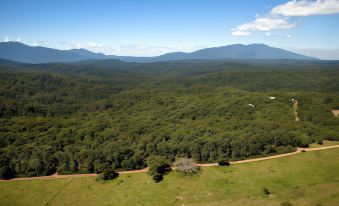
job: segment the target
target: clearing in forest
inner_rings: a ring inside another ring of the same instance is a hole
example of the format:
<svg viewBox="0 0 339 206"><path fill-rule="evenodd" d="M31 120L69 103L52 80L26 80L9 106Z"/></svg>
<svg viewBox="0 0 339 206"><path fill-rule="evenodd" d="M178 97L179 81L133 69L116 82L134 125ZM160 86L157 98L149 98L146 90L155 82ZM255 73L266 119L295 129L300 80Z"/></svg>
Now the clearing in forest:
<svg viewBox="0 0 339 206"><path fill-rule="evenodd" d="M163 182L155 183L147 173L129 174L124 174L112 181L98 182L95 177L90 177L66 179L57 179L26 181L14 181L0 182L0 205L32 205L36 206L43 205L80 205L84 206L91 205L115 205L119 206L136 205L208 205L249 205L253 206L260 205L281 205L284 201L294 205L336 205L339 201L339 166L339 148L332 148L323 150L302 152L282 158L243 164L235 164L228 167L203 167L199 175L185 176L177 172L172 172L165 176ZM270 194L265 194L263 187L267 189Z"/></svg>

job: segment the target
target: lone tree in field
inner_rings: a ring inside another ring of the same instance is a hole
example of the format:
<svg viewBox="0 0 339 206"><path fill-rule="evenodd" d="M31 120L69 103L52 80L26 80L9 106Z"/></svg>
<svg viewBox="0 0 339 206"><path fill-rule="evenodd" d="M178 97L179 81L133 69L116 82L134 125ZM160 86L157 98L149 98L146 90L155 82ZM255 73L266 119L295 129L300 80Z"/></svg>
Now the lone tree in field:
<svg viewBox="0 0 339 206"><path fill-rule="evenodd" d="M186 174L193 174L199 171L200 168L198 166L194 165L194 163L192 159L184 158L179 158L181 159L177 159L174 163L174 166L178 171L183 172Z"/></svg>
<svg viewBox="0 0 339 206"><path fill-rule="evenodd" d="M147 164L149 168L149 173L152 177L155 182L159 182L163 179L163 175L172 170L171 169L169 163L169 162L165 157L159 156L152 156L147 160Z"/></svg>

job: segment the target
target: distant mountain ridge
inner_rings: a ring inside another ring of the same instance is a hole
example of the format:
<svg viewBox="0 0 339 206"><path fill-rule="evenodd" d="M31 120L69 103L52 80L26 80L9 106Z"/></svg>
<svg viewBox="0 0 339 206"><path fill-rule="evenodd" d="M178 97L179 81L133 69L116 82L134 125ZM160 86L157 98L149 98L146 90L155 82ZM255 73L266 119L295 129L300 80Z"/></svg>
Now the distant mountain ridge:
<svg viewBox="0 0 339 206"><path fill-rule="evenodd" d="M248 45L236 44L225 46L208 48L189 53L181 52L176 52L164 54L159 56L151 57L118 56L114 55L106 55L102 53L97 53L82 49L61 50L43 47L40 46L34 47L23 44L19 42L0 42L0 58L8 60L26 63L38 63L61 62L73 62L91 59L114 59L129 62L152 62L163 61L199 59L205 60L222 59L291 59L314 60L317 58L307 56L281 49L268 46L264 44L250 44Z"/></svg>
<svg viewBox="0 0 339 206"><path fill-rule="evenodd" d="M176 60L191 59L248 59L297 59L314 60L317 58L306 56L288 51L282 49L276 48L271 47L264 44L251 44L247 45L237 44L225 46L208 48L189 53L179 52L170 53L155 57L151 60L162 61Z"/></svg>

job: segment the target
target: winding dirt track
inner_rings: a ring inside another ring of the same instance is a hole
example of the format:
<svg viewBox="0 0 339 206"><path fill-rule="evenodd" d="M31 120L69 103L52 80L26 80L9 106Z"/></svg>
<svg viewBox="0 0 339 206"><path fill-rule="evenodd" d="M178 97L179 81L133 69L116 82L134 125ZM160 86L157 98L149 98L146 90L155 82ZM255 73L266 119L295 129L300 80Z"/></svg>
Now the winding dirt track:
<svg viewBox="0 0 339 206"><path fill-rule="evenodd" d="M293 105L295 117L295 121L300 121L297 110L298 110L298 101L296 100L294 100L294 104Z"/></svg>
<svg viewBox="0 0 339 206"><path fill-rule="evenodd" d="M272 159L288 156L294 155L302 152L303 150L308 151L314 151L328 149L334 148L338 148L339 146L339 145L332 145L334 146L330 146L315 148L299 148L294 152L283 154L265 157L250 159L235 161L229 162L232 164L238 164L245 163L254 162ZM99 175L97 174L80 174L64 175L60 175L56 173L50 176L29 177L18 178L14 178L9 180L0 180L1 181L11 181L28 180L32 180L51 179L61 179L79 177L91 177ZM148 168L143 168L145 169L136 170L124 171L120 171L119 174L127 174L144 173L148 172ZM204 164L196 164L197 166L204 167L218 166L218 163L208 163ZM176 168L171 168L174 169Z"/></svg>

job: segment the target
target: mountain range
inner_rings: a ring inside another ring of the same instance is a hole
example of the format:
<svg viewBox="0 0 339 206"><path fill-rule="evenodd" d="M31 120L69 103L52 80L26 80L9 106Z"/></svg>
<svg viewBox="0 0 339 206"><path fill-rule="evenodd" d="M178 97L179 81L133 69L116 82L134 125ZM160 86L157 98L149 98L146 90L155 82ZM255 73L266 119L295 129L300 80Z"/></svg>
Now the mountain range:
<svg viewBox="0 0 339 206"><path fill-rule="evenodd" d="M3 59L25 63L38 63L61 62L73 62L91 59L114 59L129 62L156 62L161 61L184 60L189 60L200 59L204 60L223 59L292 59L315 60L316 58L299 54L285 50L268 46L264 44L248 44L250 45L235 44L226 46L207 48L188 53L182 52L176 52L164 54L159 56L149 57L120 56L112 55L106 55L102 53L97 53L89 51L85 49L79 49L61 50L37 46L31 46L18 42L0 42L0 58Z"/></svg>

